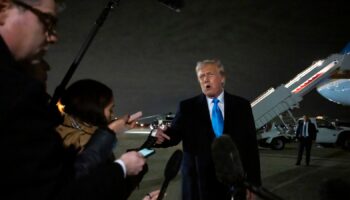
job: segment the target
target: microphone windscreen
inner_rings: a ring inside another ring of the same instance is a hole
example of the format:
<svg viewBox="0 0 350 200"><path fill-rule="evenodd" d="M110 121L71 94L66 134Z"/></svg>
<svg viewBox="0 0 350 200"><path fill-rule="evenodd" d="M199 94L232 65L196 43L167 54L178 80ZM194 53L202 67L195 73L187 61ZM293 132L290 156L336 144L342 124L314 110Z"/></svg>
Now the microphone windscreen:
<svg viewBox="0 0 350 200"><path fill-rule="evenodd" d="M215 139L212 144L212 157L214 164L217 179L224 184L231 186L239 185L243 183L244 177L244 172L238 150L235 144L228 135L223 135L220 137Z"/></svg>
<svg viewBox="0 0 350 200"><path fill-rule="evenodd" d="M170 181L172 179L176 176L180 168L182 160L183 154L181 150L176 150L172 155L168 161L164 172L165 179Z"/></svg>

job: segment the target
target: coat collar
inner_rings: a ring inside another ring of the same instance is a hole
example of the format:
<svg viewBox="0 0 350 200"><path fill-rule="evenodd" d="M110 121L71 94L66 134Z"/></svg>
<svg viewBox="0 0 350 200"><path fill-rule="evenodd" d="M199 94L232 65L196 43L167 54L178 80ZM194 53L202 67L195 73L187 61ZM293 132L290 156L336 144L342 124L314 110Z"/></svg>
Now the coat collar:
<svg viewBox="0 0 350 200"><path fill-rule="evenodd" d="M64 120L63 125L70 128L79 130L89 134L93 134L97 129L97 127L82 121L70 115L66 114L64 116Z"/></svg>
<svg viewBox="0 0 350 200"><path fill-rule="evenodd" d="M211 128L210 112L209 112L207 100L206 96L202 93L199 97L198 102L199 107L198 108L199 117L201 118L201 121L205 122L205 125L207 125Z"/></svg>

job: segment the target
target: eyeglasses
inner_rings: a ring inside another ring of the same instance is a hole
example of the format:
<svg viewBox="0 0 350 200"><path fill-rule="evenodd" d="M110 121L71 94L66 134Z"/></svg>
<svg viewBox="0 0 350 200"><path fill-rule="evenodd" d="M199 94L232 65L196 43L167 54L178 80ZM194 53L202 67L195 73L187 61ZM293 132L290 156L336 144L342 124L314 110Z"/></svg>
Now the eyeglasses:
<svg viewBox="0 0 350 200"><path fill-rule="evenodd" d="M57 18L51 14L43 12L42 11L31 6L21 1L15 0L12 1L12 2L17 5L22 7L25 9L29 10L38 17L39 21L44 25L45 29L49 35L56 35L56 31L55 29L57 22Z"/></svg>

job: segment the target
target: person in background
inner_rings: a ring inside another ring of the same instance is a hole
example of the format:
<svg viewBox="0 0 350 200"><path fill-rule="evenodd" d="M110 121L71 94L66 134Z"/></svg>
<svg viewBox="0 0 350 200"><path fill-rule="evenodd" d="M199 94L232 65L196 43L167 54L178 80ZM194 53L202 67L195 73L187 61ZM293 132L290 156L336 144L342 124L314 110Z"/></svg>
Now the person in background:
<svg viewBox="0 0 350 200"><path fill-rule="evenodd" d="M296 165L300 165L302 158L304 150L305 148L306 154L305 163L308 167L310 163L311 148L313 143L316 139L316 135L318 131L313 123L312 123L307 115L303 115L303 121L299 121L296 132L296 138L298 139L299 143L297 160Z"/></svg>
<svg viewBox="0 0 350 200"><path fill-rule="evenodd" d="M158 129L156 135L157 139L157 143L156 147L167 147L175 145L182 141L184 154L182 164L182 200L206 200L221 199L219 200L231 199L231 194L230 187L221 183L216 177L215 170L211 154L211 146L214 139L224 134L229 135L232 140L236 143L246 176L247 181L257 186L261 185L260 165L255 127L251 107L249 101L237 96L232 95L224 90L224 86L226 78L224 68L219 60L205 60L197 63L196 69L196 73L202 93L192 98L180 102L176 115L170 127L166 130ZM236 192L235 199L246 199L246 191L243 189ZM247 195L248 199L253 199L254 195L248 191Z"/></svg>

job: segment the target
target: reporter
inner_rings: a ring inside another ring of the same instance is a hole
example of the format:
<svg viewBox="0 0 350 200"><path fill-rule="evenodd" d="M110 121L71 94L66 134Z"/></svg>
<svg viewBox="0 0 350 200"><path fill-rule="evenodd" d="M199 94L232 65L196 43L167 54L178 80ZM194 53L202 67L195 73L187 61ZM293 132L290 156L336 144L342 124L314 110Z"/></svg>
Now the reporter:
<svg viewBox="0 0 350 200"><path fill-rule="evenodd" d="M77 154L89 154L94 157L94 151L84 150L92 136L101 131L106 130L110 133L111 137L104 139L112 141L112 145L107 145L95 144L96 148L101 148L103 153L103 159L85 160L84 165L76 165L75 168L76 177L79 178L89 175L93 169L97 168L101 163L108 162L114 162L122 166L123 172L119 175L128 178L124 192L126 197L129 196L133 189L138 185L147 169L143 170L146 160L136 151L124 153L116 162L112 150L117 144L117 139L116 135L122 133L127 129L135 126L135 121L130 121L128 114L114 121L114 109L115 105L112 90L101 82L89 79L84 79L75 82L68 87L62 97L61 102L64 107L64 118L63 123L56 128L57 131L63 139L64 147L68 149L74 149ZM127 177L128 176L137 176L136 179Z"/></svg>
<svg viewBox="0 0 350 200"><path fill-rule="evenodd" d="M121 117L117 120L113 121L114 117L114 109L115 105L112 90L104 84L94 80L88 79L84 79L75 82L67 88L60 101L63 106L64 116L63 123L56 129L63 139L65 148L72 146L79 151L82 151L91 137L98 128L108 128L115 134L121 133L126 130L135 126L135 120L131 122L128 122L129 118L128 115Z"/></svg>
<svg viewBox="0 0 350 200"><path fill-rule="evenodd" d="M53 0L0 0L0 94L0 122L1 130L0 151L2 155L2 169L0 174L1 181L0 186L2 190L0 194L0 199L35 199L39 200L54 199L107 199L112 197L116 199L126 199L125 194L119 192L124 190L126 179L120 175L123 171L122 165L111 162L105 162L109 155L110 150L115 142L115 136L113 131L106 127L98 129L91 137L84 147L84 151L80 152L74 160L67 157L67 152L63 147L62 140L55 130L56 122L49 110L48 104L49 100L44 85L27 74L21 67L23 62L30 63L34 60L41 60L48 49L49 45L57 42L58 36L55 27L57 19L57 2ZM78 168L84 168L90 162L100 163L86 175L76 180L73 171ZM132 157L136 156L134 152Z"/></svg>

